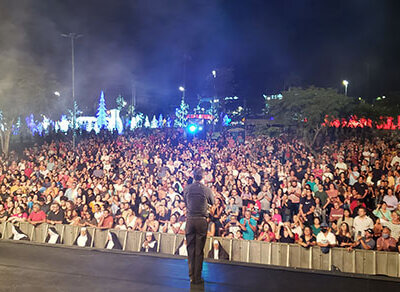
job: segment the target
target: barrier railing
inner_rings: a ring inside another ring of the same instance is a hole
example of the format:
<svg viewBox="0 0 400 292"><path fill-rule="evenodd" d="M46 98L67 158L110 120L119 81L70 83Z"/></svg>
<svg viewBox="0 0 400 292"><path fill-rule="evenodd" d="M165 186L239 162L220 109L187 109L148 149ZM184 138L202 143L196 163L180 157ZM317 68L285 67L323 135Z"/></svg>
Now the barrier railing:
<svg viewBox="0 0 400 292"><path fill-rule="evenodd" d="M229 260L238 262L255 263L259 264L330 271L333 266L343 272L373 275L379 274L394 277L400 277L400 253L376 251L358 250L349 251L342 248L333 248L326 254L322 253L320 247L311 247L307 249L295 244L273 243L231 239L216 237L207 239L205 247L205 257L212 247L213 240L217 239L229 255ZM49 226L55 227L61 238L61 244L72 246L82 227L61 224L49 225L45 223L35 226L25 222L17 223L22 232L26 234L31 242L45 243L48 232ZM117 235L124 251L139 252L145 238L145 232L110 229ZM183 240L184 236L164 233L154 233L155 237L158 242L158 248L157 252L166 254L173 255ZM106 243L108 230L87 227L87 229L92 238L90 247L104 249ZM4 222L0 224L1 239L9 239L12 235L12 223Z"/></svg>

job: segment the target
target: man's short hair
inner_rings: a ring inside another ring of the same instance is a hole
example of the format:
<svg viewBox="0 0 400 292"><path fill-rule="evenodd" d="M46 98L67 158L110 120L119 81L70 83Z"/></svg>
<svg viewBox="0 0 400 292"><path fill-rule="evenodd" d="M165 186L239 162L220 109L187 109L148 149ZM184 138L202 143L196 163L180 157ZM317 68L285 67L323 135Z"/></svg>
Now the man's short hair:
<svg viewBox="0 0 400 292"><path fill-rule="evenodd" d="M203 177L203 172L202 168L196 168L193 173L194 179L197 181L201 181Z"/></svg>

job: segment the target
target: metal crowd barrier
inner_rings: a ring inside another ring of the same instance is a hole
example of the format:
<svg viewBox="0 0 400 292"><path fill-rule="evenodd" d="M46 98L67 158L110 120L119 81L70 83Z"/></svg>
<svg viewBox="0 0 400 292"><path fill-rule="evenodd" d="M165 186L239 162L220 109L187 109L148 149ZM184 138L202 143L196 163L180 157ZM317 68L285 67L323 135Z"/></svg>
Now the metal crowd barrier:
<svg viewBox="0 0 400 292"><path fill-rule="evenodd" d="M322 253L320 247L312 247L307 249L295 244L273 243L222 238L221 237L207 238L205 249L205 257L212 247L213 240L217 239L229 255L230 261L251 263L318 270L331 271L333 266L343 272L374 275L385 275L393 277L400 277L400 253L394 252L389 252L358 250L349 251L343 248L332 248L328 254ZM121 243L123 251L134 252L139 252L145 237L145 232L120 230L111 229L117 235ZM183 240L183 235L178 235L162 233L154 233L155 237L158 242L158 253L173 255ZM25 221L17 224L22 232L28 235L30 242L45 243L49 226L46 222L35 227ZM61 238L61 244L72 246L82 227L67 225L57 224L55 227ZM96 228L86 228L93 239L89 247L104 249L107 237L107 231ZM8 239L12 237L11 227L12 223L6 222L0 224L1 239Z"/></svg>

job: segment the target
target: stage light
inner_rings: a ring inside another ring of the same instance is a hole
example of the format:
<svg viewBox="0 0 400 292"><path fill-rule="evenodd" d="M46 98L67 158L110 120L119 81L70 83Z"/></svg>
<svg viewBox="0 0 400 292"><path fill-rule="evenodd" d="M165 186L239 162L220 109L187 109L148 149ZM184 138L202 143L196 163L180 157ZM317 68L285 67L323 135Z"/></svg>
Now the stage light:
<svg viewBox="0 0 400 292"><path fill-rule="evenodd" d="M197 126L192 124L193 125L189 125L188 127L188 131L193 134L197 131Z"/></svg>

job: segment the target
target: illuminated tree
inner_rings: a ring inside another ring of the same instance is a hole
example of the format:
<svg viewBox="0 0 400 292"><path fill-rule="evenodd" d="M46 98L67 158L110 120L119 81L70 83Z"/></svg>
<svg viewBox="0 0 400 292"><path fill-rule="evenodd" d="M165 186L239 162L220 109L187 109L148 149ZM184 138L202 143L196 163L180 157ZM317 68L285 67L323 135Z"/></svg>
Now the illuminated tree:
<svg viewBox="0 0 400 292"><path fill-rule="evenodd" d="M158 122L155 115L154 114L151 122L151 128L158 128Z"/></svg>
<svg viewBox="0 0 400 292"><path fill-rule="evenodd" d="M107 129L108 122L107 121L107 113L105 101L104 93L105 92L101 91L100 100L99 99L99 104L96 115L97 119L97 126L98 130L105 129Z"/></svg>
<svg viewBox="0 0 400 292"><path fill-rule="evenodd" d="M148 116L146 116L144 126L146 128L150 128L151 125L149 120Z"/></svg>
<svg viewBox="0 0 400 292"><path fill-rule="evenodd" d="M176 113L175 126L178 127L186 127L187 123L187 118L189 106L190 105L186 104L184 98L183 100L182 98L181 103L179 108L176 108L175 115Z"/></svg>

